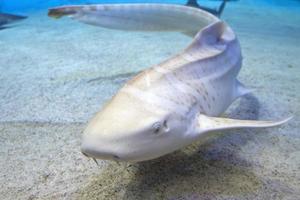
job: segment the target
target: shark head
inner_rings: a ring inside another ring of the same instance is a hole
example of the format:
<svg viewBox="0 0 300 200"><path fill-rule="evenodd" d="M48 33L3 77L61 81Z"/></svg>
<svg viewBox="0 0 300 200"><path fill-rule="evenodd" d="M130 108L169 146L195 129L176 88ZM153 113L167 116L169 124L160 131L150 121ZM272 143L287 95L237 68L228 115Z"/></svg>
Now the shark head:
<svg viewBox="0 0 300 200"><path fill-rule="evenodd" d="M89 157L97 159L112 160L132 162L137 162L156 158L171 152L181 147L183 142L182 133L186 132L186 124L184 120L172 112L161 111L160 113L151 111L147 106L137 99L131 97L127 94L123 93L118 93L91 121L84 132L82 139L82 144L81 149L83 154Z"/></svg>

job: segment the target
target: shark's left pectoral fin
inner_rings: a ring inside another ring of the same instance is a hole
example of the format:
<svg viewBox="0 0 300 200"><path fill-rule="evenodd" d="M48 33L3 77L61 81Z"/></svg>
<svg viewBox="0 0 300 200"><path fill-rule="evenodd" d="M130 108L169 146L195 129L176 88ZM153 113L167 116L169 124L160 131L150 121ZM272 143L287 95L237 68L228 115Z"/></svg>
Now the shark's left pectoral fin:
<svg viewBox="0 0 300 200"><path fill-rule="evenodd" d="M202 133L212 131L222 130L240 128L260 128L273 127L281 125L285 123L291 119L292 117L287 118L283 120L277 121L267 121L247 120L243 120L224 118L215 117L211 117L204 115L200 114L198 117L198 128L197 133Z"/></svg>

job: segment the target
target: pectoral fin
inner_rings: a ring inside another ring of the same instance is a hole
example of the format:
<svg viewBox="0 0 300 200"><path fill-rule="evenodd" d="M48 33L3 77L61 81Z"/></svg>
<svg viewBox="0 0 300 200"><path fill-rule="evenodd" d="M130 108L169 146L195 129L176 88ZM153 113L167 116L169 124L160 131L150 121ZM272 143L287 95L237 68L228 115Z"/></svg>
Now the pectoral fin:
<svg viewBox="0 0 300 200"><path fill-rule="evenodd" d="M291 119L293 117L290 117L280 121L267 121L247 120L243 120L224 118L215 117L211 117L204 115L200 114L198 118L198 133L202 133L212 131L222 130L240 128L260 128L273 127L281 125L285 123Z"/></svg>

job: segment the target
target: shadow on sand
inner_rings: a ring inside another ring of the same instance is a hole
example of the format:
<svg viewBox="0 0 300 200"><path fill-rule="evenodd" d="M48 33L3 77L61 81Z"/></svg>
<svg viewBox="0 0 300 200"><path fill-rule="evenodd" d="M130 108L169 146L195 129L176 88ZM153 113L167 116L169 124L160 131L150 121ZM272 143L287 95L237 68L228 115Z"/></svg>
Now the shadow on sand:
<svg viewBox="0 0 300 200"><path fill-rule="evenodd" d="M212 134L209 139L194 144L184 149L158 159L131 165L110 163L108 167L101 169L101 173L97 177L93 177L89 184L76 194L79 199L181 199L211 199L215 197L245 197L245 195L254 195L262 186L262 182L251 170L251 164L238 155L242 146L254 136L248 129L235 131L226 131L225 136L220 136L220 133ZM229 115L236 118L250 115L250 119L257 119L259 112L259 102L253 95L247 95L239 101L237 106ZM241 137L244 133L247 137Z"/></svg>

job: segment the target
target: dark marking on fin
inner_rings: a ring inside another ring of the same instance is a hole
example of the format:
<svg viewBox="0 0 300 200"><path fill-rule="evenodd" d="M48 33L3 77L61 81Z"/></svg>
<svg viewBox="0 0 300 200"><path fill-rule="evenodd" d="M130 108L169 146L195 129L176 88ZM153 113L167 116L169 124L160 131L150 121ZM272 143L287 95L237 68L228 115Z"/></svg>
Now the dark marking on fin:
<svg viewBox="0 0 300 200"><path fill-rule="evenodd" d="M61 7L53 8L49 9L48 14L48 16L53 18L58 19L64 16L72 15L76 14L79 8L78 6L71 6L69 7Z"/></svg>

